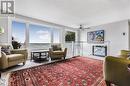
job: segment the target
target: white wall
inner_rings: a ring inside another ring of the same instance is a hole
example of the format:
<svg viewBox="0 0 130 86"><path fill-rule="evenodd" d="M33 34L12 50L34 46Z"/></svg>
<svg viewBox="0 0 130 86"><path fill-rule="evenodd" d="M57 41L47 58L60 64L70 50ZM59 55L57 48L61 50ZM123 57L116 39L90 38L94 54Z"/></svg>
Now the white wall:
<svg viewBox="0 0 130 86"><path fill-rule="evenodd" d="M105 32L105 42L108 46L108 55L118 56L120 54L120 50L124 49L128 50L129 48L129 33L128 20L123 20L125 21L122 21L111 23L98 26L89 27L91 28L80 32L82 33L81 36L81 41L86 41L87 43L87 32L91 31L100 30L104 30ZM90 47L84 52L91 54L90 53L90 51L92 51ZM88 46L90 46L93 44L88 44ZM122 34L125 33L125 35Z"/></svg>

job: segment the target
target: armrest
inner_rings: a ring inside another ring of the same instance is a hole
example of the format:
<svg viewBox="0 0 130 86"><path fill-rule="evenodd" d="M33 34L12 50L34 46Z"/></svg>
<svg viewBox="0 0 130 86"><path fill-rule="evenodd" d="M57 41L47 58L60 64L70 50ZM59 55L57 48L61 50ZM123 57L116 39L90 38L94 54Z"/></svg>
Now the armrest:
<svg viewBox="0 0 130 86"><path fill-rule="evenodd" d="M1 51L0 64L0 68L4 69L4 68L8 67L8 58L7 58L5 53Z"/></svg>
<svg viewBox="0 0 130 86"><path fill-rule="evenodd" d="M67 51L67 47L66 49L65 47L64 52L65 57L66 57Z"/></svg>
<svg viewBox="0 0 130 86"><path fill-rule="evenodd" d="M65 47L64 52L67 53L67 48L66 49Z"/></svg>
<svg viewBox="0 0 130 86"><path fill-rule="evenodd" d="M51 55L53 51L52 48L49 48L49 55Z"/></svg>
<svg viewBox="0 0 130 86"><path fill-rule="evenodd" d="M10 53L15 54L24 54L26 60L28 56L28 52L27 49L14 49L10 51L12 52Z"/></svg>

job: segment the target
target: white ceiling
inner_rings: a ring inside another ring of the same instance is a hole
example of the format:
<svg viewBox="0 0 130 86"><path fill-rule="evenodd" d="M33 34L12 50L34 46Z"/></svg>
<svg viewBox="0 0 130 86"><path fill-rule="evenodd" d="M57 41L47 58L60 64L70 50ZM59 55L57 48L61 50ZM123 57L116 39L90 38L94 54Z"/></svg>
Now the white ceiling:
<svg viewBox="0 0 130 86"><path fill-rule="evenodd" d="M59 24L72 27L76 27L80 24L84 24L86 27L91 26L93 26L108 23L121 20L130 19L130 0L15 0L15 12L19 14L35 18Z"/></svg>

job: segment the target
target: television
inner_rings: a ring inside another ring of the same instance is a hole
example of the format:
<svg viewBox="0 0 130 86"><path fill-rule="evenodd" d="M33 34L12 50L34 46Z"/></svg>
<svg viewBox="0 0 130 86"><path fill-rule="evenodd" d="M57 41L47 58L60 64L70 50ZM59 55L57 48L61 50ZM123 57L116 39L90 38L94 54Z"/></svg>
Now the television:
<svg viewBox="0 0 130 86"><path fill-rule="evenodd" d="M107 46L95 45L96 46L92 46L92 54L96 56L100 56L103 57L107 56Z"/></svg>

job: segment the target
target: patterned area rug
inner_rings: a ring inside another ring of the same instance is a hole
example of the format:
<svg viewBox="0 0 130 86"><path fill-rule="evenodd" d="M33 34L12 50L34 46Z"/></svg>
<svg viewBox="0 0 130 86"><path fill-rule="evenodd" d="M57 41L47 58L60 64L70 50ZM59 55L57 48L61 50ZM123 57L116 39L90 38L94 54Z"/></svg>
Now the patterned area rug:
<svg viewBox="0 0 130 86"><path fill-rule="evenodd" d="M8 86L106 86L103 79L103 68L102 66L103 62L99 60L92 59L84 57L76 57L71 59L62 61L49 64L39 66L25 69L12 72L9 78Z"/></svg>

